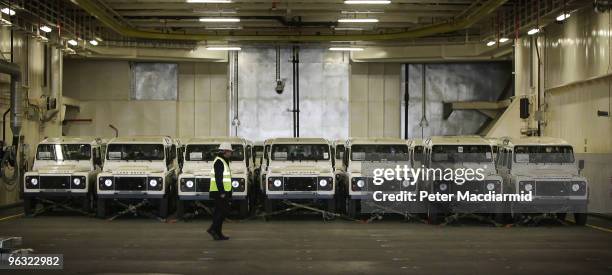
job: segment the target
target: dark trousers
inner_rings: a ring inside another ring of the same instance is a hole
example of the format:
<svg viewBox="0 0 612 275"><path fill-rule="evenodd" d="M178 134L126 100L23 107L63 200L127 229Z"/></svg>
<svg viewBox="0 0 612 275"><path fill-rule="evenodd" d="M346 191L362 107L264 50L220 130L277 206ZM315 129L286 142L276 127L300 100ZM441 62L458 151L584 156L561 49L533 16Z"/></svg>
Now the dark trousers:
<svg viewBox="0 0 612 275"><path fill-rule="evenodd" d="M228 198L222 198L218 197L214 199L215 208L213 212L211 230L216 232L221 234L222 230L223 222L228 214L229 214L230 207L230 203Z"/></svg>

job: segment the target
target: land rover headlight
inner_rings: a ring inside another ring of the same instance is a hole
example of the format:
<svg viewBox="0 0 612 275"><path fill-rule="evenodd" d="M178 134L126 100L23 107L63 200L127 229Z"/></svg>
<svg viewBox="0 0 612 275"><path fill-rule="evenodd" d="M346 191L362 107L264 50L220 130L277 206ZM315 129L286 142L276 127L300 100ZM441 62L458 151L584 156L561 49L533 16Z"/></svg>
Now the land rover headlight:
<svg viewBox="0 0 612 275"><path fill-rule="evenodd" d="M30 181L30 183L34 186L36 186L38 183L38 179L36 178L32 178Z"/></svg>
<svg viewBox="0 0 612 275"><path fill-rule="evenodd" d="M359 188L363 188L365 185L365 181L362 179L361 179L357 181L357 185Z"/></svg>
<svg viewBox="0 0 612 275"><path fill-rule="evenodd" d="M156 187L158 185L158 181L156 179L152 179L149 181L149 185L152 187Z"/></svg>
<svg viewBox="0 0 612 275"><path fill-rule="evenodd" d="M526 183L524 186L524 190L529 192L530 191L534 190L533 189L533 185L530 183Z"/></svg>
<svg viewBox="0 0 612 275"><path fill-rule="evenodd" d="M328 182L326 179L322 179L319 181L319 185L322 187L323 187L327 186Z"/></svg>
<svg viewBox="0 0 612 275"><path fill-rule="evenodd" d="M79 178L74 178L73 181L74 185L78 186L79 185L81 184L81 179Z"/></svg>
<svg viewBox="0 0 612 275"><path fill-rule="evenodd" d="M580 185L577 183L573 183L571 187L573 192L576 192L580 190Z"/></svg>
<svg viewBox="0 0 612 275"><path fill-rule="evenodd" d="M445 183L440 183L439 186L439 190L442 191L446 191L448 189L448 185Z"/></svg>
<svg viewBox="0 0 612 275"><path fill-rule="evenodd" d="M409 180L406 180L402 181L402 186L405 187L405 188L410 186L410 182Z"/></svg>
<svg viewBox="0 0 612 275"><path fill-rule="evenodd" d="M495 188L495 184L490 182L491 183L487 183L486 186L487 190L489 191L493 191Z"/></svg>
<svg viewBox="0 0 612 275"><path fill-rule="evenodd" d="M188 180L185 184L186 187L187 185L187 188L193 188L193 182L192 180Z"/></svg>
<svg viewBox="0 0 612 275"><path fill-rule="evenodd" d="M104 185L107 187L111 187L113 183L114 182L110 179L106 179L104 182Z"/></svg>
<svg viewBox="0 0 612 275"><path fill-rule="evenodd" d="M233 180L231 184L233 188L238 188L239 186L239 182L237 180Z"/></svg>
<svg viewBox="0 0 612 275"><path fill-rule="evenodd" d="M282 183L280 179L276 179L275 181L274 179L273 185L278 188L279 187L281 187Z"/></svg>

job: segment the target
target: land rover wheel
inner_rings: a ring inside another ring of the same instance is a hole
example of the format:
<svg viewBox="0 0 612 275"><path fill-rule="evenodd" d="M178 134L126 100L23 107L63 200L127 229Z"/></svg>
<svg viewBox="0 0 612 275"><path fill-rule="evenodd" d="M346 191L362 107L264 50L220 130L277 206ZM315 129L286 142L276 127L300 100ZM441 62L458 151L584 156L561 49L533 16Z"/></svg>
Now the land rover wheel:
<svg viewBox="0 0 612 275"><path fill-rule="evenodd" d="M326 208L328 212L334 212L335 214L336 208L336 200L334 199L328 199L326 203Z"/></svg>
<svg viewBox="0 0 612 275"><path fill-rule="evenodd" d="M159 207L159 215L161 218L165 218L168 216L169 202L169 196L164 196L161 200L160 198Z"/></svg>
<svg viewBox="0 0 612 275"><path fill-rule="evenodd" d="M96 216L99 218L105 218L107 213L107 210L106 199L98 198L97 201L97 205Z"/></svg>
<svg viewBox="0 0 612 275"><path fill-rule="evenodd" d="M575 224L578 225L582 226L586 225L587 219L587 214L585 213L574 213Z"/></svg>
<svg viewBox="0 0 612 275"><path fill-rule="evenodd" d="M91 194L87 194L82 200L82 209L86 212L90 212L92 208L91 203L92 203L92 199L90 195Z"/></svg>
<svg viewBox="0 0 612 275"><path fill-rule="evenodd" d="M178 199L176 203L177 203L176 217L177 219L181 219L183 217L185 210L184 211L185 205L185 201Z"/></svg>
<svg viewBox="0 0 612 275"><path fill-rule="evenodd" d="M435 206L431 206L431 204L428 208L428 214L427 219L428 217L428 222L435 225L440 224L440 215L437 210Z"/></svg>
<svg viewBox="0 0 612 275"><path fill-rule="evenodd" d="M274 201L270 199L265 198L264 200L264 204L265 212L267 213L271 213L275 211L276 209L276 205L275 201Z"/></svg>
<svg viewBox="0 0 612 275"><path fill-rule="evenodd" d="M247 199L243 200L241 200L239 204L239 214L241 218L248 218L249 214L249 200Z"/></svg>
<svg viewBox="0 0 612 275"><path fill-rule="evenodd" d="M556 216L557 219L561 221L565 221L566 219L567 213L557 213Z"/></svg>
<svg viewBox="0 0 612 275"><path fill-rule="evenodd" d="M32 216L34 213L36 209L36 201L35 199L26 197L26 198L23 199L24 212L25 216Z"/></svg>
<svg viewBox="0 0 612 275"><path fill-rule="evenodd" d="M348 198L347 201L347 215L352 218L356 218L357 216L357 209L358 201Z"/></svg>

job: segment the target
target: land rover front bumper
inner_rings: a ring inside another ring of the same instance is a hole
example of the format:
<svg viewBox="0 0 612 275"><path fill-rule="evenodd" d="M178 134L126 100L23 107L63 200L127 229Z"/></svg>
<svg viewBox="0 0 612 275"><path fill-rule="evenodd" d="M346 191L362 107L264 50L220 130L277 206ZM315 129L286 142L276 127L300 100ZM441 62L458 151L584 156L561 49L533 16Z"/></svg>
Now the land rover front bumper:
<svg viewBox="0 0 612 275"><path fill-rule="evenodd" d="M210 200L209 192L210 184L210 177L200 177L188 175L186 176L181 175L178 182L179 186L178 191L179 200ZM232 179L232 200L243 200L247 199L248 191L248 180L244 177L236 177Z"/></svg>
<svg viewBox="0 0 612 275"><path fill-rule="evenodd" d="M97 194L99 198L118 198L131 199L154 198L152 199L162 198L166 195L165 178L163 175L140 175L136 176L118 175L103 175L98 176L97 185Z"/></svg>
<svg viewBox="0 0 612 275"><path fill-rule="evenodd" d="M334 183L334 179L332 175L327 176L268 176L266 182L266 196L270 199L328 199L333 199L335 194Z"/></svg>
<svg viewBox="0 0 612 275"><path fill-rule="evenodd" d="M562 181L540 180L522 180L517 183L516 190L520 193L525 194L531 192L532 196L532 201L516 202L512 203L512 213L563 213L568 212L583 213L587 213L588 197L588 185L586 181L582 180L566 180Z"/></svg>
<svg viewBox="0 0 612 275"><path fill-rule="evenodd" d="M77 197L86 196L88 193L88 174L48 174L26 173L24 177L24 191L23 195L27 197Z"/></svg>

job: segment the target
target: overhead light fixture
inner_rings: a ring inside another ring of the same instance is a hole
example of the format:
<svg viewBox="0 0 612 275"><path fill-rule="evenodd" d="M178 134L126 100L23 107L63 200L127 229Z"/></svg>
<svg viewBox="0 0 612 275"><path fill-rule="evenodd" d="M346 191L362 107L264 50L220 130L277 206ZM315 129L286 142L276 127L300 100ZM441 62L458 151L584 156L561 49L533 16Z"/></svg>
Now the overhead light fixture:
<svg viewBox="0 0 612 275"><path fill-rule="evenodd" d="M342 14L384 14L384 11L341 11Z"/></svg>
<svg viewBox="0 0 612 275"><path fill-rule="evenodd" d="M15 10L10 9L7 7L8 8L4 8L0 10L1 12L10 16L14 16L16 14Z"/></svg>
<svg viewBox="0 0 612 275"><path fill-rule="evenodd" d="M540 29L538 28L534 28L530 29L527 33L529 35L534 35L540 32Z"/></svg>
<svg viewBox="0 0 612 275"><path fill-rule="evenodd" d="M224 26L214 27L208 26L204 29L209 30L239 30L244 28L241 26Z"/></svg>
<svg viewBox="0 0 612 275"><path fill-rule="evenodd" d="M495 45L497 43L494 41L490 41L485 44L490 47Z"/></svg>
<svg viewBox="0 0 612 275"><path fill-rule="evenodd" d="M556 17L556 21L561 22L565 20L571 16L571 14L569 13L564 13Z"/></svg>
<svg viewBox="0 0 612 275"><path fill-rule="evenodd" d="M236 47L218 46L210 46L212 47L207 47L207 50L216 51L240 51L241 49L240 47Z"/></svg>
<svg viewBox="0 0 612 275"><path fill-rule="evenodd" d="M363 28L355 27L335 27L334 30L339 31L361 31L365 30Z"/></svg>
<svg viewBox="0 0 612 275"><path fill-rule="evenodd" d="M338 22L343 23L374 23L379 22L379 20L374 18L341 18L343 19L339 19Z"/></svg>
<svg viewBox="0 0 612 275"><path fill-rule="evenodd" d="M93 39L89 41L90 44L94 46L97 46L99 43L97 40Z"/></svg>
<svg viewBox="0 0 612 275"><path fill-rule="evenodd" d="M240 22L240 18L228 18L220 17L216 18L212 17L206 17L198 19L201 22Z"/></svg>
<svg viewBox="0 0 612 275"><path fill-rule="evenodd" d="M382 0L345 0L344 3L345 4L390 4L391 2L392 1Z"/></svg>
<svg viewBox="0 0 612 275"><path fill-rule="evenodd" d="M349 47L330 47L329 50L332 51L361 51L365 50L363 48Z"/></svg>
<svg viewBox="0 0 612 275"><path fill-rule="evenodd" d="M232 1L230 0L186 0L187 3L232 3Z"/></svg>
<svg viewBox="0 0 612 275"><path fill-rule="evenodd" d="M505 43L505 42L509 41L509 38L503 37L499 39L500 44L501 43Z"/></svg>
<svg viewBox="0 0 612 275"><path fill-rule="evenodd" d="M43 25L38 28L44 32L48 33L52 31L51 27L50 27L46 25Z"/></svg>
<svg viewBox="0 0 612 275"><path fill-rule="evenodd" d="M76 40L72 39L71 39L67 41L67 43L73 46L77 46L78 44L78 42Z"/></svg>

